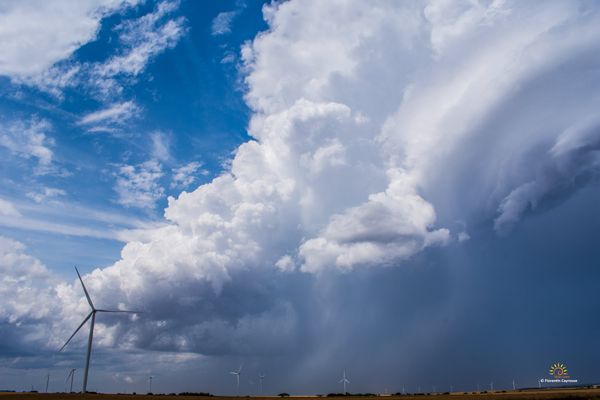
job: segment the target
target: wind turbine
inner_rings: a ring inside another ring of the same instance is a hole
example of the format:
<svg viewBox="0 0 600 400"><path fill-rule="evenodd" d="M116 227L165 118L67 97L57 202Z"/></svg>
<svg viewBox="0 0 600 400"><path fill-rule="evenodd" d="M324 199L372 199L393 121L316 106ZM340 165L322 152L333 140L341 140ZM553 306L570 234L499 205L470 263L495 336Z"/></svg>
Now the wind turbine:
<svg viewBox="0 0 600 400"><path fill-rule="evenodd" d="M88 339L86 360L83 383L83 394L87 393L87 385L89 369L91 354L96 313L100 312L109 313L121 313L138 314L142 312L138 311L116 310L96 309L83 282L80 274L76 266L75 269L87 300L91 308L91 311L71 336L61 348L59 351L62 351L87 321L91 318L90 330Z"/></svg>
<svg viewBox="0 0 600 400"><path fill-rule="evenodd" d="M237 384L237 388L236 395L239 396L240 380L241 373L243 366L243 364L242 363L237 371L232 371L229 373L236 376Z"/></svg>
<svg viewBox="0 0 600 400"><path fill-rule="evenodd" d="M65 381L65 385L67 381L68 383L69 378L71 379L70 388L69 394L73 392L73 384L74 374L76 370L77 369L71 369Z"/></svg>
<svg viewBox="0 0 600 400"><path fill-rule="evenodd" d="M261 397L263 394L263 381L266 376L265 374L261 373L259 373L259 381L260 391Z"/></svg>
<svg viewBox="0 0 600 400"><path fill-rule="evenodd" d="M48 393L48 389L50 377L50 376L49 372L46 377L47 378L46 380L45 393Z"/></svg>
<svg viewBox="0 0 600 400"><path fill-rule="evenodd" d="M339 382L339 383L343 383L343 387L344 393L345 395L347 393L346 386L347 383L350 383L346 376L346 371L344 368L342 378Z"/></svg>
<svg viewBox="0 0 600 400"><path fill-rule="evenodd" d="M490 391L493 392L494 390L493 385L493 381L491 381L490 386Z"/></svg>
<svg viewBox="0 0 600 400"><path fill-rule="evenodd" d="M513 379L512 383L513 391L517 390L516 389L515 380Z"/></svg>
<svg viewBox="0 0 600 400"><path fill-rule="evenodd" d="M152 381L153 377L151 376L150 375L148 379L149 383L149 393L152 393Z"/></svg>

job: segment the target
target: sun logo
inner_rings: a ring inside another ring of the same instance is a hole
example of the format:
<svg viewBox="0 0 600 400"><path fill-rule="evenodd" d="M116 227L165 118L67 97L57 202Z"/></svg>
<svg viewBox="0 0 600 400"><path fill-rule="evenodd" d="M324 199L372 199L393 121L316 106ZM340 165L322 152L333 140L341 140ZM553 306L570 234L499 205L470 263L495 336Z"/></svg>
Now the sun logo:
<svg viewBox="0 0 600 400"><path fill-rule="evenodd" d="M549 372L549 374L553 376L555 377L553 378L566 378L570 377L566 374L568 373L566 366L562 363L555 363L550 367Z"/></svg>

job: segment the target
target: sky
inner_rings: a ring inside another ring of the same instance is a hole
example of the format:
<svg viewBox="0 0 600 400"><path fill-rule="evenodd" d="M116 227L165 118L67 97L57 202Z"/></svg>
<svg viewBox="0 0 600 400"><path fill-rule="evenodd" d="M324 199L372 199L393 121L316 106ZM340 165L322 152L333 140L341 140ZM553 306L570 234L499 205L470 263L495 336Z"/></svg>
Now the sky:
<svg viewBox="0 0 600 400"><path fill-rule="evenodd" d="M259 373L265 374L264 393L316 394L342 391L339 381L345 368L351 392L395 392L485 388L535 387L553 363L561 362L580 383L599 383L600 331L600 270L600 184L600 6L594 1L289 1L94 0L78 1L3 0L0 5L0 390L42 389L50 373L50 391L63 391L68 372L76 367L75 387L81 386L87 327L61 352L57 351L90 311L73 267L77 266L97 307L142 310L140 316L98 315L88 390L108 392L146 392L150 375L154 392L236 393L234 371L243 365L240 394L259 394Z"/></svg>

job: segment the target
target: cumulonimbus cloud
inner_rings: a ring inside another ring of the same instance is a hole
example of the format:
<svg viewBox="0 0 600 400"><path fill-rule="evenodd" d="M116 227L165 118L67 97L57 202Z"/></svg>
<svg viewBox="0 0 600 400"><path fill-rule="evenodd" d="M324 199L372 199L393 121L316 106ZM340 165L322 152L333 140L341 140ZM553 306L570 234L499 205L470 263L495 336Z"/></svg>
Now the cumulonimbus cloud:
<svg viewBox="0 0 600 400"><path fill-rule="evenodd" d="M590 116L598 109L600 12L589 4L574 2L464 2L399 3L395 2L289 2L264 8L269 29L243 48L246 100L253 112L248 129L254 139L238 147L229 169L209 183L170 199L164 215L170 225L149 231L148 240L126 243L118 262L85 277L100 303L146 305L153 310L140 328L122 324L106 335L128 335L134 344L146 347L202 352L208 354L243 352L238 343L278 343L282 349L289 344L299 323L293 297L284 290L269 291L269 282L286 280L305 272L317 275L331 271L397 265L432 246L445 246L469 237L465 232L454 232L448 221L483 222L501 232L509 230L535 205L557 191L568 194L580 187L572 181L579 176L593 176L598 166L598 125ZM64 286L60 298L66 302L81 302L78 286Z"/></svg>

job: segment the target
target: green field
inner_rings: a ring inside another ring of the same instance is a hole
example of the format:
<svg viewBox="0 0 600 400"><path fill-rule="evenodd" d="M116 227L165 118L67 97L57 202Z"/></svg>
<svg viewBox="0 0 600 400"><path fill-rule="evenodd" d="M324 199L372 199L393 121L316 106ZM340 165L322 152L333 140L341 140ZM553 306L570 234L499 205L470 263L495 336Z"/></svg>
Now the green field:
<svg viewBox="0 0 600 400"><path fill-rule="evenodd" d="M380 396L384 399L395 400L401 400L409 398L418 399L453 400L498 399L498 400L529 399L600 399L600 388L594 389L582 388L580 389L552 389L502 392L471 394L464 394L460 392L449 394L392 396ZM246 397L227 397L223 396L205 397L197 396L143 395L91 394L87 394L84 399L89 400L211 400L229 400L242 399ZM84 397L80 394L68 394L18 393L0 393L0 400L58 400L63 399L78 400ZM331 400L339 399L358 400L373 400L377 397L363 397L355 396L343 397L331 397ZM316 396L291 396L294 400L299 399L315 400ZM272 400L276 397L250 397L254 400Z"/></svg>

